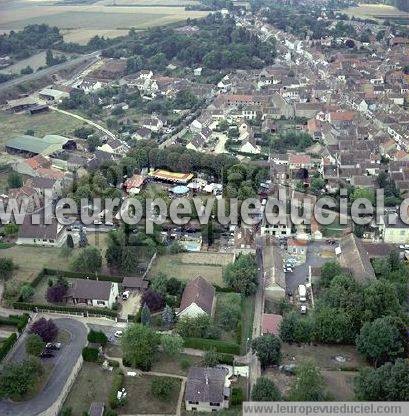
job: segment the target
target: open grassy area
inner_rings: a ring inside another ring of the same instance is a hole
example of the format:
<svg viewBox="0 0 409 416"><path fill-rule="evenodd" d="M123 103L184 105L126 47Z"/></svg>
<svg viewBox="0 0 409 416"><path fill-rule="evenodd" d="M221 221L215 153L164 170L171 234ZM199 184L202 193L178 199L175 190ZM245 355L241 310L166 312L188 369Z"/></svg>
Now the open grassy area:
<svg viewBox="0 0 409 416"><path fill-rule="evenodd" d="M170 277L175 277L182 280L187 281L191 280L200 275L208 281L208 282L222 286L224 285L222 278L223 268L221 265L213 264L204 264L194 263L195 259L194 253L179 253L181 254L158 256L153 265L149 273L149 278L154 278L159 273L164 273ZM193 263L188 263L190 258ZM190 254L194 255L189 258Z"/></svg>
<svg viewBox="0 0 409 416"><path fill-rule="evenodd" d="M283 342L282 349L282 360L283 364L297 364L304 360L309 359L313 360L323 370L341 370L339 369L350 370L356 369L360 367L368 365L358 354L354 346L348 345L308 345L304 344L300 346L294 344L290 345ZM336 355L344 357L346 361L342 363L335 360Z"/></svg>
<svg viewBox="0 0 409 416"><path fill-rule="evenodd" d="M254 316L255 302L255 296L250 296L243 299L242 304L241 327L242 325L241 331L242 335L241 340L241 353L246 355L247 351L246 350L250 347L250 343L252 339L253 327Z"/></svg>
<svg viewBox="0 0 409 416"><path fill-rule="evenodd" d="M324 378L327 390L334 400L339 401L349 401L354 399L353 382L358 373L351 371L321 371Z"/></svg>
<svg viewBox="0 0 409 416"><path fill-rule="evenodd" d="M5 142L15 136L25 134L27 130L33 130L36 136L41 137L47 134L58 134L63 136L70 135L72 131L84 124L83 122L74 118L57 112L49 111L49 112L37 114L32 116L28 114L12 114L4 112L0 112L0 150L2 150Z"/></svg>
<svg viewBox="0 0 409 416"><path fill-rule="evenodd" d="M178 379L173 379L174 387L170 396L168 399L162 401L153 396L151 392L151 384L155 376L145 375L141 377L126 377L125 380L124 386L128 393L128 397L130 398L124 406L118 409L118 413L126 415L147 414L175 414L176 412L177 402L181 386L181 381Z"/></svg>
<svg viewBox="0 0 409 416"><path fill-rule="evenodd" d="M409 17L409 13L400 10L392 6L383 4L361 4L356 7L351 7L342 11L350 16L353 16L359 18L380 18L378 19L392 18Z"/></svg>
<svg viewBox="0 0 409 416"><path fill-rule="evenodd" d="M220 292L216 294L216 308L214 318L216 324L220 324L221 312L224 309L229 309L236 306L240 309L241 301L241 295L237 293L222 293ZM237 327L229 331L223 330L221 335L221 339L225 341L230 341L237 342ZM237 324L241 326L241 323Z"/></svg>
<svg viewBox="0 0 409 416"><path fill-rule="evenodd" d="M2 257L7 257L13 259L13 262L18 265L18 269L13 272L12 279L8 283L8 284L12 283L31 282L44 267L55 268L62 270L68 270L70 259L60 255L60 249L51 247L16 246L10 248L1 250L0 255Z"/></svg>
<svg viewBox="0 0 409 416"><path fill-rule="evenodd" d="M26 246L17 245L0 251L0 256L11 258L16 265L18 265L18 269L14 271L11 281L7 282L10 284L25 282L31 282L43 268L48 268L62 270L69 270L72 259L80 249L76 248L69 257L62 255L61 248ZM106 244L107 234L99 234L87 233L89 244L94 245L101 249L103 258L103 268L106 269L104 256L106 248Z"/></svg>
<svg viewBox="0 0 409 416"><path fill-rule="evenodd" d="M167 373L184 376L186 376L190 367L198 365L202 362L202 358L197 356L192 356L185 354L181 354L176 357L171 357L166 354L162 352L159 352L152 367L152 371Z"/></svg>
<svg viewBox="0 0 409 416"><path fill-rule="evenodd" d="M84 362L82 368L79 373L64 404L64 408L70 407L72 410L72 416L82 416L84 412L88 412L90 404L93 402L103 402L107 403L108 396L110 391L113 376L112 372L103 370L99 364Z"/></svg>

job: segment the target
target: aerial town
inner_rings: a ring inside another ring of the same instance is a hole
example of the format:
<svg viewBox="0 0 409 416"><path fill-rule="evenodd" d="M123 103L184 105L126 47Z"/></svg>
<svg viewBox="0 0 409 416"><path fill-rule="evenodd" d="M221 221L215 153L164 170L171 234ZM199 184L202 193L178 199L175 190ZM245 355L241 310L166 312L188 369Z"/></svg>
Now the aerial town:
<svg viewBox="0 0 409 416"><path fill-rule="evenodd" d="M141 0L47 2L11 0L0 4L0 416L70 416L161 415L184 416L214 412L226 416L252 414L245 402L409 402L409 2L404 0L357 2L342 0L189 0L148 2ZM277 215L283 210L280 222L270 221L269 211ZM372 414L389 414L392 410L379 409Z"/></svg>

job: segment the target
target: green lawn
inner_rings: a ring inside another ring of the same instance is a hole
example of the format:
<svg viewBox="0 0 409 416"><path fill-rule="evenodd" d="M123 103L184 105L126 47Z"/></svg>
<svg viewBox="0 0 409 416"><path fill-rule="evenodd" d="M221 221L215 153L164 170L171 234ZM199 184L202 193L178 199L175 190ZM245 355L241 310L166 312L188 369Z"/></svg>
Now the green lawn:
<svg viewBox="0 0 409 416"><path fill-rule="evenodd" d="M2 149L5 142L15 136L25 134L27 130L34 130L36 136L41 137L47 134L56 134L64 136L68 136L77 128L84 124L82 121L60 113L49 111L49 112L38 114L33 116L26 114L11 114L3 112L0 112L0 149Z"/></svg>
<svg viewBox="0 0 409 416"><path fill-rule="evenodd" d="M47 268L62 270L69 270L73 258L80 249L75 248L70 256L63 255L61 248L49 247L42 247L15 245L15 246L0 250L0 256L11 258L18 267L18 269L14 271L12 279L9 283L14 282L18 284L22 282L31 282L43 268ZM107 243L107 234L99 234L89 233L87 235L89 244L97 246L101 250L103 258L103 269L106 269L105 254Z"/></svg>
<svg viewBox="0 0 409 416"><path fill-rule="evenodd" d="M90 404L93 402L102 402L107 403L109 394L111 387L113 376L112 372L102 370L101 366L94 363L84 362L82 368L79 373L64 404L64 408L72 408L72 416L82 416L84 412L88 412Z"/></svg>
<svg viewBox="0 0 409 416"><path fill-rule="evenodd" d="M241 348L241 353L246 354L246 350L249 346L252 339L253 327L254 314L255 302L255 296L250 296L243 299L242 304L242 312L241 319L242 319L241 323L242 327Z"/></svg>
<svg viewBox="0 0 409 416"><path fill-rule="evenodd" d="M145 375L141 377L126 377L124 386L128 394L129 399L125 405L117 410L119 414L129 415L146 414L175 414L176 412L177 402L181 386L181 380L177 379L173 379L174 387L169 398L165 400L160 400L153 396L151 392L151 384L155 376Z"/></svg>
<svg viewBox="0 0 409 416"><path fill-rule="evenodd" d="M193 279L200 275L209 282L220 286L224 286L222 278L223 268L221 265L200 264L194 263L189 264L182 260L186 256L185 252L180 254L158 256L153 265L149 273L149 278L153 278L160 273L164 273L170 277L175 277L181 280L188 281Z"/></svg>
<svg viewBox="0 0 409 416"><path fill-rule="evenodd" d="M323 370L328 370L330 371L343 369L346 370L356 369L363 366L367 366L367 364L358 354L354 346L350 345L309 345L303 344L300 346L293 344L282 343L282 360L283 364L290 364L288 363L298 364L302 361L308 359L315 361L317 366L318 366ZM347 360L343 363L340 363L334 359L337 356L342 356Z"/></svg>
<svg viewBox="0 0 409 416"><path fill-rule="evenodd" d="M215 323L220 325L220 315L221 311L225 308L231 309L232 305L240 308L241 302L241 295L237 293L226 293L218 292L216 295L216 307L214 317ZM230 341L237 342L237 327L229 331L223 330L221 335L221 339L225 341Z"/></svg>
<svg viewBox="0 0 409 416"><path fill-rule="evenodd" d="M151 371L173 374L177 375L186 376L190 367L201 364L203 358L196 356L192 356L185 354L181 354L176 357L171 357L166 354L162 352L158 352L156 357ZM189 363L189 367L182 368L182 363Z"/></svg>

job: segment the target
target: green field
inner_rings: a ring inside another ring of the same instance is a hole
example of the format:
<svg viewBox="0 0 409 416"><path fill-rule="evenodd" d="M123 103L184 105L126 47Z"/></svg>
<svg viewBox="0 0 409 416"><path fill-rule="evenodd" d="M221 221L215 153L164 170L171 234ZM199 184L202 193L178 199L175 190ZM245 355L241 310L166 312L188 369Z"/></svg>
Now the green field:
<svg viewBox="0 0 409 416"><path fill-rule="evenodd" d="M392 6L381 4L361 4L357 7L351 7L342 11L351 17L364 18L385 19L402 18L409 17L409 13L401 11L396 8Z"/></svg>
<svg viewBox="0 0 409 416"><path fill-rule="evenodd" d="M83 125L83 122L75 118L57 112L49 111L49 112L37 114L32 116L28 114L12 114L4 112L0 112L0 150L2 150L5 142L11 138L17 135L25 134L27 130L33 130L36 137L42 137L47 134L58 134L64 136L69 136L77 128Z"/></svg>
<svg viewBox="0 0 409 416"><path fill-rule="evenodd" d="M214 265L193 263L193 256L192 259L192 263L187 263L188 259L189 253L180 253L182 254L168 255L162 255L157 257L149 273L149 278L154 278L157 274L162 273L166 274L169 277L175 277L181 280L188 281L200 276L204 278L209 282L217 285L224 286L222 278L223 268L221 265Z"/></svg>
<svg viewBox="0 0 409 416"><path fill-rule="evenodd" d="M183 5L196 3L194 1L174 0L159 0L151 2L147 0L119 0L116 6L111 3L70 2L66 4L54 4L37 1L23 2L16 0L0 3L0 32L4 32L21 29L28 25L45 23L63 29L66 40L84 42L97 34L111 37L122 36L129 28L140 29L146 29L150 27L168 24L191 18L199 18L205 16L209 12L197 11L186 11Z"/></svg>

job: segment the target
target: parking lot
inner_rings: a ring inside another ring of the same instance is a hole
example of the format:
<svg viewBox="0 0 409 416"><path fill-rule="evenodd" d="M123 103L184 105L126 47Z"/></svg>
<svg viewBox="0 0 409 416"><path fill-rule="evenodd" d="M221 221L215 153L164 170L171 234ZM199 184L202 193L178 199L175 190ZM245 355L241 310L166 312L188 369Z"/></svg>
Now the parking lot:
<svg viewBox="0 0 409 416"><path fill-rule="evenodd" d="M325 240L321 241L317 241L309 242L307 249L306 261L305 262L294 267L292 272L286 272L287 293L291 292L295 294L299 285L306 283L309 272L309 266L318 267L333 259L335 255L335 248L336 244L330 244Z"/></svg>

